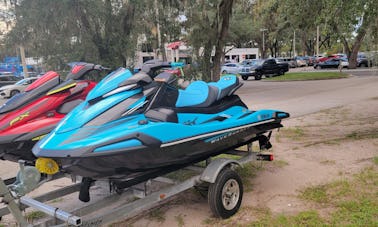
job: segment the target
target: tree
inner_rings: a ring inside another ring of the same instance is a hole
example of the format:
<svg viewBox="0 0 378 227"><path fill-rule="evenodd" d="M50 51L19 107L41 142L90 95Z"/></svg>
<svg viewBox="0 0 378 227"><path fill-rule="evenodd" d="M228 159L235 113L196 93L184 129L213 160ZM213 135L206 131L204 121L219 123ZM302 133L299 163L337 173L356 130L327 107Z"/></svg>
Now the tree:
<svg viewBox="0 0 378 227"><path fill-rule="evenodd" d="M374 0L359 1L355 0L351 1L333 0L327 1L329 7L325 12L324 17L324 21L328 23L333 31L340 37L345 48L349 61L349 68L356 68L357 64L357 55L363 41L369 29L373 29L376 25L378 14L378 3Z"/></svg>
<svg viewBox="0 0 378 227"><path fill-rule="evenodd" d="M224 56L223 48L226 42L230 19L232 14L232 9L234 2L233 0L211 0L207 1L203 0L193 0L186 3L191 6L185 10L188 18L187 22L185 24L188 34L187 36L188 44L192 46L200 67L202 74L202 79L207 80L211 80L213 81L219 79L220 73L220 65L222 61L222 56ZM212 52L215 47L215 53L213 61L212 59Z"/></svg>
<svg viewBox="0 0 378 227"><path fill-rule="evenodd" d="M133 0L126 1L118 0L64 0L60 1L38 0L32 1L23 1L16 5L16 23L14 27L7 37L7 42L8 46L23 44L28 49L29 53L38 56L43 56L50 65L56 68L70 61L87 61L99 63L112 67L126 65L127 58L133 58L138 35L142 30L139 26L139 22L144 12L145 2Z"/></svg>

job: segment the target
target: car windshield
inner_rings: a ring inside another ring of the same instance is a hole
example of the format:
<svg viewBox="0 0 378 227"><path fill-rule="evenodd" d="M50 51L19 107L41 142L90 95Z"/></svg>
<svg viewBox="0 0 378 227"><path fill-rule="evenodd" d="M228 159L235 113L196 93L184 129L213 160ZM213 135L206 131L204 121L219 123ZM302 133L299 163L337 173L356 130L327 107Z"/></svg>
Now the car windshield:
<svg viewBox="0 0 378 227"><path fill-rule="evenodd" d="M254 65L258 66L256 65L262 65L264 62L264 60L257 60Z"/></svg>
<svg viewBox="0 0 378 227"><path fill-rule="evenodd" d="M240 64L244 66L249 66L256 65L258 60L249 60L247 61L248 60L244 61Z"/></svg>
<svg viewBox="0 0 378 227"><path fill-rule="evenodd" d="M14 84L18 85L22 85L26 83L28 79L23 79L21 80Z"/></svg>

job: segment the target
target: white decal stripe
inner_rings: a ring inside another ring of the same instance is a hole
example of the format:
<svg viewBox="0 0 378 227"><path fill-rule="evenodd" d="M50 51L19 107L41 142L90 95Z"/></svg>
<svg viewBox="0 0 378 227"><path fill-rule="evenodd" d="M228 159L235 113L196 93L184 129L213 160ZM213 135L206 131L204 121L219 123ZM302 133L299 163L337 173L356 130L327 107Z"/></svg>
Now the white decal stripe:
<svg viewBox="0 0 378 227"><path fill-rule="evenodd" d="M165 143L160 146L162 147L172 146L181 143L187 142L193 140L202 138L212 136L223 133L236 130L254 126L275 121L275 119L271 119L269 120L263 121L251 124L241 126L227 129L210 133L200 135L184 139L168 143Z"/></svg>

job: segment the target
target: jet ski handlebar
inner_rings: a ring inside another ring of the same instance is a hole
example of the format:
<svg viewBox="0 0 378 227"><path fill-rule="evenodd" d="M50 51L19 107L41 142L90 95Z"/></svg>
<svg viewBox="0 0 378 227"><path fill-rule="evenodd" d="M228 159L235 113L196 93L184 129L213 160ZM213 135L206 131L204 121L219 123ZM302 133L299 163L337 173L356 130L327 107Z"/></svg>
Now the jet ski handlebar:
<svg viewBox="0 0 378 227"><path fill-rule="evenodd" d="M92 68L95 70L102 71L106 71L104 70L110 71L111 69L112 68L108 68L101 65L96 65Z"/></svg>

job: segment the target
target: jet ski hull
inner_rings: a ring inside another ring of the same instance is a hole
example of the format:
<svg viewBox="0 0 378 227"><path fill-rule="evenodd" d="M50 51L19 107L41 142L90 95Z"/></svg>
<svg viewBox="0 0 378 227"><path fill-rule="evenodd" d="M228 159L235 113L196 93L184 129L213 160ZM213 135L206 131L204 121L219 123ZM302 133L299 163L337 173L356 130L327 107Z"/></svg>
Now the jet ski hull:
<svg viewBox="0 0 378 227"><path fill-rule="evenodd" d="M187 165L201 161L213 156L226 152L249 143L258 139L260 135L273 129L282 127L279 120L275 120L266 123L262 122L253 124L253 125L229 130L200 138L187 138L185 142L179 141L176 143L164 143L159 146L151 146L145 145L127 149L110 151L103 153L92 152L84 156L76 157L53 157L61 166L64 172L94 179L108 178L117 179L121 179L139 177L144 177L157 172L166 170L173 171L181 168ZM59 149L54 151L46 151L46 153L54 152L59 153ZM43 158L43 153L38 155Z"/></svg>

